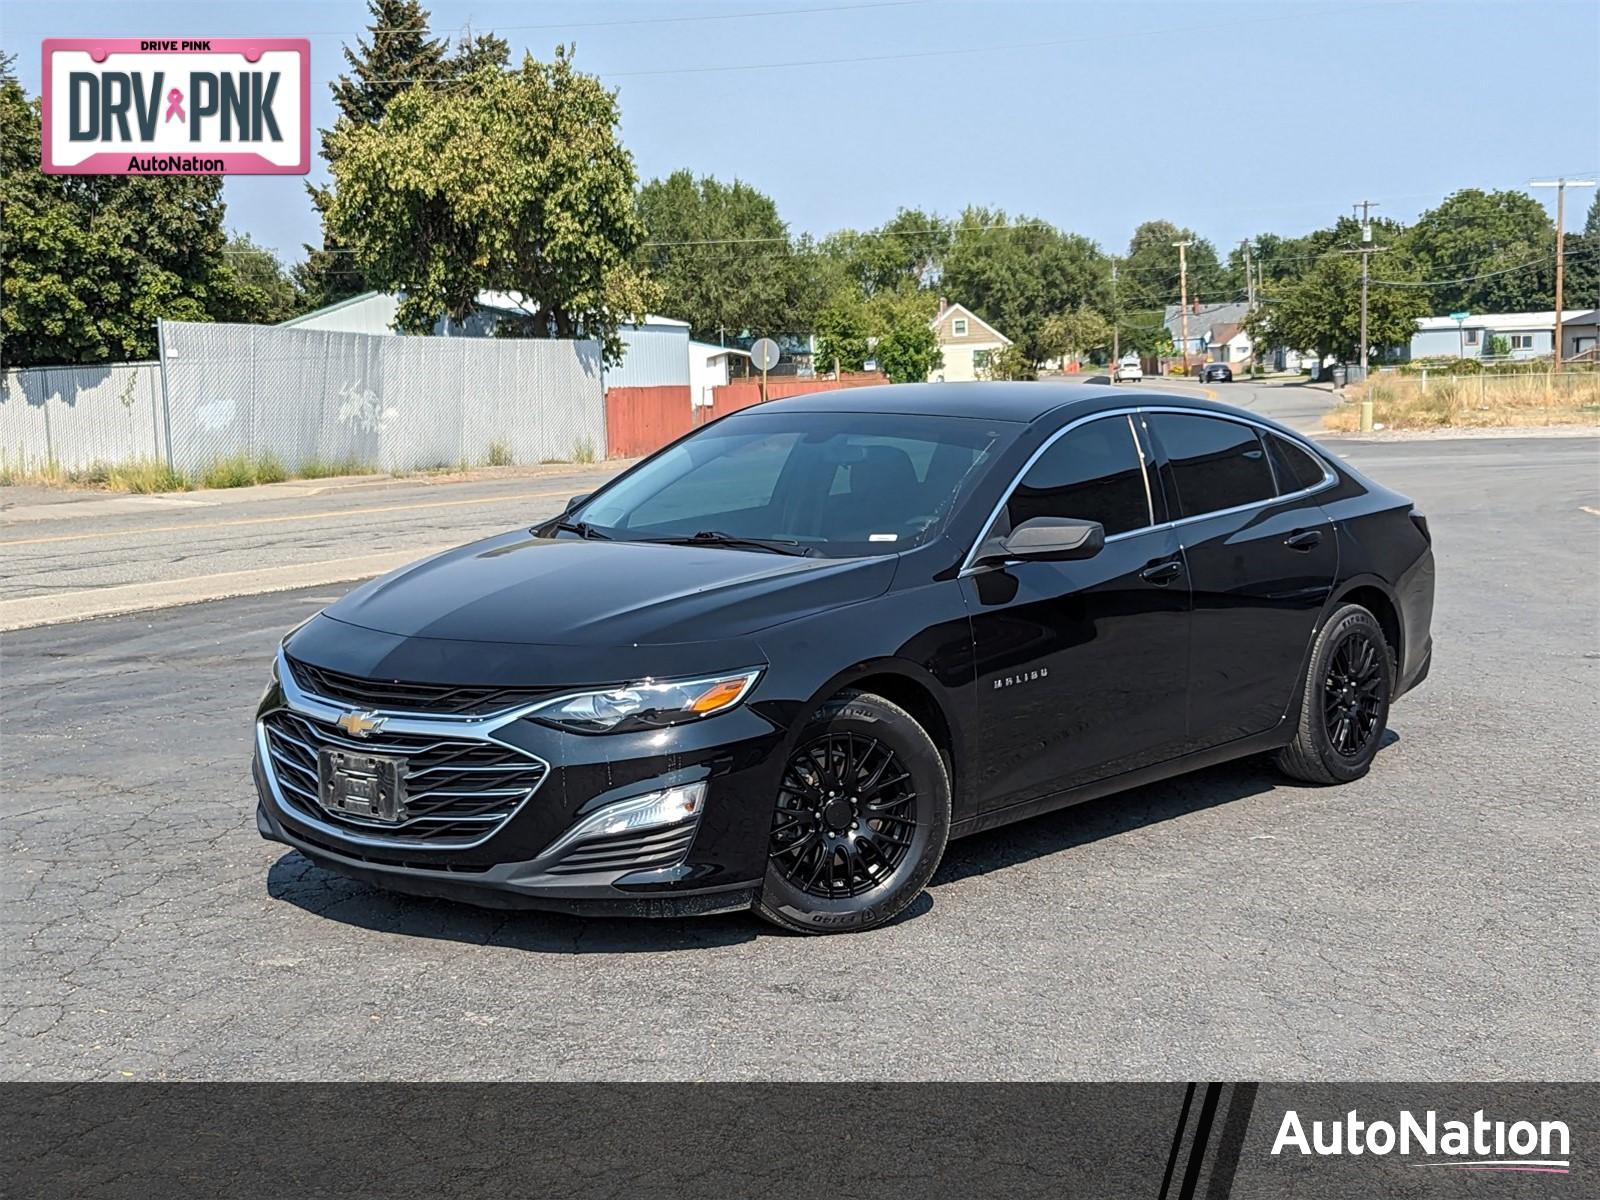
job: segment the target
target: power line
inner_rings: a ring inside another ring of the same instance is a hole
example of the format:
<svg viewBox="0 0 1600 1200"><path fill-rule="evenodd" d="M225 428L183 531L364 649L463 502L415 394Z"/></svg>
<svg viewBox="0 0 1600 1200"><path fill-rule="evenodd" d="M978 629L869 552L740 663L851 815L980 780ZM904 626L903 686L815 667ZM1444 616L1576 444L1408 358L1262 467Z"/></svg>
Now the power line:
<svg viewBox="0 0 1600 1200"><path fill-rule="evenodd" d="M1215 23L1179 27L1108 33L977 46L844 57L757 63L727 63L710 66L653 68L629 71L603 71L594 73L600 78L612 79L691 74L708 74L906 61L1088 44L1100 44L1108 40L1144 40L1160 35L1191 32L1215 32ZM436 83L453 82L467 75L444 78L414 77L379 78L366 81L377 83ZM1373 3L1327 10L1331 12L1358 11L1363 8L1393 8L1400 4L1416 4L1423 0L1377 0ZM1304 20L1303 14L1260 18L1255 24Z"/></svg>

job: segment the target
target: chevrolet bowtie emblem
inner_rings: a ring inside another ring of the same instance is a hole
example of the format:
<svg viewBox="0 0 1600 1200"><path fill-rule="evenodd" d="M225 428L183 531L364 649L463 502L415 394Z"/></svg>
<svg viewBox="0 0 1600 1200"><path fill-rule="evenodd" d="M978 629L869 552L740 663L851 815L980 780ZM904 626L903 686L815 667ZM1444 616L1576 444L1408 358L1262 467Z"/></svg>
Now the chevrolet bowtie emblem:
<svg viewBox="0 0 1600 1200"><path fill-rule="evenodd" d="M380 729L385 723L385 718L375 716L369 712L353 711L341 714L335 722L337 726L352 736L364 738L374 731Z"/></svg>

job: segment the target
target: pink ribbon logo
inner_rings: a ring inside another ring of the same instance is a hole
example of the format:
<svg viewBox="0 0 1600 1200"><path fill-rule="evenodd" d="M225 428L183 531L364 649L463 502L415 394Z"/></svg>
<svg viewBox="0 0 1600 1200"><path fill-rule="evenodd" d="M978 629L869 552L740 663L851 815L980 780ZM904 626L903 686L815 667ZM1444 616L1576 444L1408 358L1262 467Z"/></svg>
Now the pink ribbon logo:
<svg viewBox="0 0 1600 1200"><path fill-rule="evenodd" d="M169 104L164 121L169 122L176 116L180 121L187 120L182 106L183 94L179 88L173 88L168 95Z"/></svg>

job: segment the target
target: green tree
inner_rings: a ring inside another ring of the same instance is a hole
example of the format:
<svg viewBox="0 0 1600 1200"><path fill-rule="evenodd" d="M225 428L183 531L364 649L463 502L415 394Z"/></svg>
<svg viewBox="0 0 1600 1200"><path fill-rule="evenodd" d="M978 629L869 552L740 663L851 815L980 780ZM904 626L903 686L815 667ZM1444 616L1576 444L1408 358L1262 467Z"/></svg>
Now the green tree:
<svg viewBox="0 0 1600 1200"><path fill-rule="evenodd" d="M872 319L864 300L856 291L842 291L818 315L815 322L816 348L815 363L818 373L860 371L870 354L870 339L872 335Z"/></svg>
<svg viewBox="0 0 1600 1200"><path fill-rule="evenodd" d="M1434 315L1463 310L1481 313L1549 310L1554 306L1554 225L1543 205L1525 192L1463 189L1421 215L1406 235L1406 248L1428 280L1446 280L1429 289L1429 301Z"/></svg>
<svg viewBox="0 0 1600 1200"><path fill-rule="evenodd" d="M1566 236L1564 248L1566 259L1563 302L1567 309L1600 309L1600 192L1590 204L1582 233Z"/></svg>
<svg viewBox="0 0 1600 1200"><path fill-rule="evenodd" d="M1048 318L1043 329L1042 340L1050 352L1049 357L1078 359L1094 351L1110 349L1113 338L1112 324L1101 313L1084 304L1076 308Z"/></svg>
<svg viewBox="0 0 1600 1200"><path fill-rule="evenodd" d="M330 84L337 111L336 122L375 127L392 99L416 85L434 83L452 75L446 64L446 42L430 36L428 12L418 0L367 0L371 18L367 38L342 49L349 71ZM307 259L293 268L294 285L305 296L305 308L316 308L365 292L371 285L356 265L351 246L330 239L325 216L332 199L330 187L307 184L307 190L323 222L322 247L307 246ZM482 35L459 48L457 61L467 69L486 64L498 45L501 52L498 65L504 66L505 43L492 35ZM331 168L335 142L331 130L321 130L321 155Z"/></svg>
<svg viewBox="0 0 1600 1200"><path fill-rule="evenodd" d="M278 323L295 315L299 308L299 297L293 283L273 251L256 243L247 235L235 234L224 248L225 266L235 278L234 313L225 319L256 323Z"/></svg>
<svg viewBox="0 0 1600 1200"><path fill-rule="evenodd" d="M574 68L570 50L560 46L550 64L526 57L520 70L504 73L485 68L469 88L436 93L419 86L393 99L377 127L344 123L334 131L334 194L326 217L334 235L355 249L356 263L376 287L404 293L396 318L402 329L425 332L442 315L463 318L482 289L521 294L529 314L520 331L528 336L587 337L601 341L608 362L621 358L620 324L643 317L660 293L635 266L645 233L635 207L633 159L617 139L618 110L615 93Z"/></svg>
<svg viewBox="0 0 1600 1200"><path fill-rule="evenodd" d="M220 178L203 176L126 176L46 175L38 168L39 103L30 102L13 73L0 69L0 207L5 213L0 229L0 350L7 365L92 363L153 357L157 318L205 321L239 312L240 284L221 253L226 240Z"/></svg>
<svg viewBox="0 0 1600 1200"><path fill-rule="evenodd" d="M1317 259L1306 273L1295 282L1267 285L1263 304L1247 323L1256 345L1289 347L1350 363L1360 356L1360 267L1357 255L1329 254ZM1427 315L1426 289L1375 284L1369 287L1368 320L1368 351L1377 355L1388 348L1408 345L1418 318ZM1421 279L1415 265L1398 256L1384 262L1385 278L1399 282Z"/></svg>
<svg viewBox="0 0 1600 1200"><path fill-rule="evenodd" d="M1178 303L1182 290L1180 253L1176 243L1186 241L1193 243L1186 250L1188 299L1205 303L1223 303L1236 299L1242 285L1220 262L1214 244L1190 231L1165 220L1146 221L1135 229L1119 271L1119 295L1131 308L1158 309Z"/></svg>
<svg viewBox="0 0 1600 1200"><path fill-rule="evenodd" d="M847 229L831 235L823 242L824 251L839 261L847 277L864 295L871 296L880 291L893 291L904 287L925 288L932 283L951 245L951 222L922 210L901 208L893 219L876 229L863 233Z"/></svg>
<svg viewBox="0 0 1600 1200"><path fill-rule="evenodd" d="M689 321L694 338L714 342L741 335L809 332L831 289L820 282L817 259L808 241L792 241L772 199L738 179L728 185L708 176L697 180L686 170L678 170L664 179L654 179L638 191L638 213L648 236L635 261L661 285L663 310L669 315Z"/></svg>
<svg viewBox="0 0 1600 1200"><path fill-rule="evenodd" d="M1081 236L1062 232L1042 221L1021 218L1012 224L1001 211L970 207L953 226L950 248L944 262L940 288L1014 341L1024 356L1035 365L1052 356L1043 332L1046 321L1055 314L1087 303L1101 309L1109 307L1109 265L1094 244Z"/></svg>

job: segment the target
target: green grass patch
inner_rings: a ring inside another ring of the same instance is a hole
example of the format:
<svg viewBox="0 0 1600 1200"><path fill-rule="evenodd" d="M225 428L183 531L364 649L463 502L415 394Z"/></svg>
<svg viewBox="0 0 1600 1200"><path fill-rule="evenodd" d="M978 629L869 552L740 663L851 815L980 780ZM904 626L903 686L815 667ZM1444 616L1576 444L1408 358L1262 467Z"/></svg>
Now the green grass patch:
<svg viewBox="0 0 1600 1200"><path fill-rule="evenodd" d="M319 479L351 475L368 475L378 473L379 468L373 464L352 458L327 460L313 458L303 461L298 470L294 471L294 477L304 479Z"/></svg>

